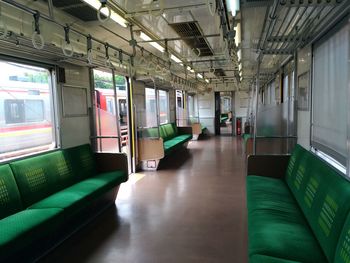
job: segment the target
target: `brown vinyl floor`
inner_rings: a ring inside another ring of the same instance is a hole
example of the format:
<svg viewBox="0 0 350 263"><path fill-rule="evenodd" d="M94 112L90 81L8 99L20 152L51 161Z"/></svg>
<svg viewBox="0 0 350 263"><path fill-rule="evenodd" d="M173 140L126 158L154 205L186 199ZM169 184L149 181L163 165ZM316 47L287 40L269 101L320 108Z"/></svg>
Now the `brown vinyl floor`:
<svg viewBox="0 0 350 263"><path fill-rule="evenodd" d="M232 262L243 263L247 262L247 232L245 190L245 166L242 150L242 142L240 138L224 137L213 137L190 143L187 150L182 150L164 160L158 172L148 172L132 175L128 183L122 186L116 202L116 207L109 209L47 256L42 262L120 262L124 263L135 262L140 263L167 262Z"/></svg>

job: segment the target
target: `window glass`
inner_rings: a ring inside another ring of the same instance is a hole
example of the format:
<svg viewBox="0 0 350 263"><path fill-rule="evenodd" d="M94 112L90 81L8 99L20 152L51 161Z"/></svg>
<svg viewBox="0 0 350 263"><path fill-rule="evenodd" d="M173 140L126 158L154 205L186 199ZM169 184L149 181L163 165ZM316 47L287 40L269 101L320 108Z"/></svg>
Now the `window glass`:
<svg viewBox="0 0 350 263"><path fill-rule="evenodd" d="M168 101L169 103L168 96L168 92L163 90L159 90L159 102L160 120L160 124L168 123L169 121L169 106Z"/></svg>
<svg viewBox="0 0 350 263"><path fill-rule="evenodd" d="M54 118L52 89L50 81L51 74L47 69L24 64L15 63L4 61L0 61L1 72L0 77L0 161L10 158L13 158L38 152L52 149L56 147Z"/></svg>
<svg viewBox="0 0 350 263"><path fill-rule="evenodd" d="M188 107L189 117L196 117L195 114L195 106L194 97L193 95L189 95L188 98Z"/></svg>
<svg viewBox="0 0 350 263"><path fill-rule="evenodd" d="M155 89L149 88L145 88L145 98L146 102L145 107L145 113L146 111L145 117L146 127L156 127L157 125L157 117L156 102Z"/></svg>
<svg viewBox="0 0 350 263"><path fill-rule="evenodd" d="M312 102L313 106L312 134L312 146L315 148L324 152L345 166L348 157L347 150L347 124L348 116L347 116L349 100L347 94L348 94L349 72L349 27L347 26L314 46L314 52L313 85L313 90L312 94L313 98Z"/></svg>

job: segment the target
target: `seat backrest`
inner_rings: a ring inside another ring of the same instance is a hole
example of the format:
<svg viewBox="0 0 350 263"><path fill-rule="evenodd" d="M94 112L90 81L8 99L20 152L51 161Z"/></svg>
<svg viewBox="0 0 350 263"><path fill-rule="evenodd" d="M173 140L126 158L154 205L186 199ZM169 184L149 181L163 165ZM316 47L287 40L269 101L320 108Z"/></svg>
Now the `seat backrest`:
<svg viewBox="0 0 350 263"><path fill-rule="evenodd" d="M337 247L333 263L346 263L350 262L350 214L348 214L346 221L341 232L340 238L339 238Z"/></svg>
<svg viewBox="0 0 350 263"><path fill-rule="evenodd" d="M0 168L0 219L4 218L13 214L23 209L23 207L19 191L13 174L11 169L9 165L1 165Z"/></svg>
<svg viewBox="0 0 350 263"><path fill-rule="evenodd" d="M40 200L60 190L74 182L74 175L70 166L63 155L62 151L55 151L55 152L43 154L39 156L31 157L10 163L11 168L15 177L22 200L24 207L27 207Z"/></svg>
<svg viewBox="0 0 350 263"><path fill-rule="evenodd" d="M145 132L145 136L148 137L158 138L159 137L158 128L156 127L152 128L148 128L144 130Z"/></svg>
<svg viewBox="0 0 350 263"><path fill-rule="evenodd" d="M163 130L166 135L166 137L162 139L166 140L164 141L169 140L177 136L177 132L175 128L176 127L175 124L170 123L168 124L161 125L162 130Z"/></svg>
<svg viewBox="0 0 350 263"><path fill-rule="evenodd" d="M165 125L160 125L159 130L161 139L162 137L164 142L168 140L168 137L167 132L164 126Z"/></svg>
<svg viewBox="0 0 350 263"><path fill-rule="evenodd" d="M82 145L66 149L63 150L63 155L64 153L65 158L72 168L75 178L75 182L80 181L89 177L96 175L97 171L97 167L95 159L94 154L89 144L84 144L86 145Z"/></svg>
<svg viewBox="0 0 350 263"><path fill-rule="evenodd" d="M335 252L339 237L350 208L350 183L337 171L314 154L301 148L294 150L295 160L291 159L290 165L287 170L286 179L288 185L297 201L326 256L331 263L334 257ZM294 160L294 167L292 164Z"/></svg>

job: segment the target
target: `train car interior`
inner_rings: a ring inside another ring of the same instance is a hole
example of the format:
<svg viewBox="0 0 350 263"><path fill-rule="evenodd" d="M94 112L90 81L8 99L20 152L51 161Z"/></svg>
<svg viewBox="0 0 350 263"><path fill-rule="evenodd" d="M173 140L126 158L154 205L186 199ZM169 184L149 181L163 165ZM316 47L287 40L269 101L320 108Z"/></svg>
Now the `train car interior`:
<svg viewBox="0 0 350 263"><path fill-rule="evenodd" d="M350 263L350 0L0 0L0 262L132 262L149 263L153 262L322 263Z"/></svg>

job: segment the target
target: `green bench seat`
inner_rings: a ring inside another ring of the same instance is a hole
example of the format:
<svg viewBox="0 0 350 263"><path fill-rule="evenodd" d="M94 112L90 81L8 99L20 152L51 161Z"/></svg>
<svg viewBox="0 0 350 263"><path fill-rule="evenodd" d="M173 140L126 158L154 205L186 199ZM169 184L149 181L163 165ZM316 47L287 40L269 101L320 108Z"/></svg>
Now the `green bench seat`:
<svg viewBox="0 0 350 263"><path fill-rule="evenodd" d="M30 209L24 210L4 218L0 220L0 260L1 262L10 255L30 245L33 241L37 240L46 235L47 236L56 231L59 224L63 222L62 215L62 209L56 208L49 208L47 209Z"/></svg>
<svg viewBox="0 0 350 263"><path fill-rule="evenodd" d="M222 113L220 116L220 120L221 124L225 123L229 118L227 113Z"/></svg>
<svg viewBox="0 0 350 263"><path fill-rule="evenodd" d="M266 167L262 169L251 168L258 164L259 156L248 159L247 193L248 231L249 244L248 249L250 262L313 262L317 263L328 262L350 262L350 221L349 217L350 205L350 183L337 171L314 154L297 145L294 150L285 169L285 174L278 174L272 170L268 172ZM264 162L264 166L272 166L271 163ZM276 156L270 156L271 161L277 158Z"/></svg>
<svg viewBox="0 0 350 263"><path fill-rule="evenodd" d="M192 134L188 133L189 134L180 134L179 130L182 129L177 127L174 123L168 123L170 124L166 124L160 125L159 130L159 135L163 140L164 155L168 155L171 153L175 150L180 148L185 144L192 139ZM158 136L158 128L150 128L145 130L146 134L146 137L153 137L157 138Z"/></svg>
<svg viewBox="0 0 350 263"><path fill-rule="evenodd" d="M128 179L128 173L124 170L99 169L96 158L89 145L80 146L31 157L0 166L0 261L11 261L19 255L21 250L30 248L37 241L49 237L56 232L74 216L95 201ZM126 157L122 155L124 161L127 162Z"/></svg>

